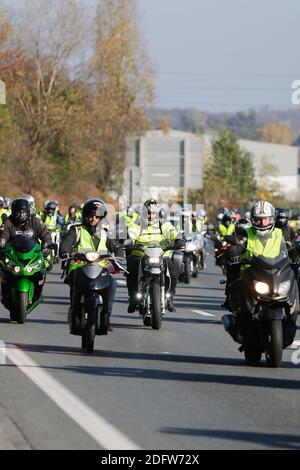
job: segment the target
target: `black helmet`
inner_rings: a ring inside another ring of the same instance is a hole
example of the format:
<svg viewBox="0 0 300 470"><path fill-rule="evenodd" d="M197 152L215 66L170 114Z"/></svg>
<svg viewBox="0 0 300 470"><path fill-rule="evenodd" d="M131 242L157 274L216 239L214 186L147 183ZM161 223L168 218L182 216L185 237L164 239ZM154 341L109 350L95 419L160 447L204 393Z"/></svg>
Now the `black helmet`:
<svg viewBox="0 0 300 470"><path fill-rule="evenodd" d="M89 219L90 218L94 216L99 217L101 221L102 220L106 217L107 213L107 208L105 204L101 199L95 198L94 199L90 199L87 201L85 203L82 210L82 216L83 222L84 224L88 223Z"/></svg>
<svg viewBox="0 0 300 470"><path fill-rule="evenodd" d="M229 213L225 213L222 219L221 224L225 225L228 228L232 222L233 218L232 220L232 215Z"/></svg>
<svg viewBox="0 0 300 470"><path fill-rule="evenodd" d="M28 201L24 199L17 199L12 202L12 207L11 209L13 221L18 224L24 224L29 220L30 214L30 205Z"/></svg>
<svg viewBox="0 0 300 470"><path fill-rule="evenodd" d="M48 201L45 206L45 210L46 214L52 216L54 215L56 210L58 206L58 205L56 201Z"/></svg>
<svg viewBox="0 0 300 470"><path fill-rule="evenodd" d="M235 234L243 236L245 233L246 229L250 228L252 226L250 220L246 218L240 218L235 224Z"/></svg>
<svg viewBox="0 0 300 470"><path fill-rule="evenodd" d="M275 218L276 216L275 223L275 227L281 229L287 226L289 217L288 212L286 209L280 208L276 208L275 211Z"/></svg>

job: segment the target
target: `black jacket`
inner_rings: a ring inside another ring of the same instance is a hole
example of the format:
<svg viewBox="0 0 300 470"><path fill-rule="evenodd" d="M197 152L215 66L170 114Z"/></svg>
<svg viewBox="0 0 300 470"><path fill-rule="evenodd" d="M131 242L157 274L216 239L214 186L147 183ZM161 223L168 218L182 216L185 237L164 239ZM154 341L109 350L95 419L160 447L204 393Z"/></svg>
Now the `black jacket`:
<svg viewBox="0 0 300 470"><path fill-rule="evenodd" d="M33 238L37 241L40 241L42 249L47 248L48 245L52 244L52 240L50 232L46 228L40 218L35 217L31 217L29 221L22 225L15 224L13 221L12 216L10 216L1 227L0 236L0 246L3 247L13 238L18 235L21 235L29 238Z"/></svg>
<svg viewBox="0 0 300 470"><path fill-rule="evenodd" d="M96 231L92 229L85 225L78 224L77 226L72 226L61 243L59 251L61 258L65 253L72 254L77 242L77 238L76 227L84 226L85 229L89 232L92 237L96 250L99 245L101 237L101 227L99 226ZM114 252L116 248L116 242L113 240L107 237L107 241L106 246L109 252Z"/></svg>

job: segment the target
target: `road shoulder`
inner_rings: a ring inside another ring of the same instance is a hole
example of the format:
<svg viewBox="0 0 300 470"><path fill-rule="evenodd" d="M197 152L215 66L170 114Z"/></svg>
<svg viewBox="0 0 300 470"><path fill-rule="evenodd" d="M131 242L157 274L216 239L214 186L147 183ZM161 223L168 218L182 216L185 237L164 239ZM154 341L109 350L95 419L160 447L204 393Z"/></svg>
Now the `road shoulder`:
<svg viewBox="0 0 300 470"><path fill-rule="evenodd" d="M0 405L0 450L32 450L29 444L24 437L21 432L16 426L13 422L8 416L4 409Z"/></svg>

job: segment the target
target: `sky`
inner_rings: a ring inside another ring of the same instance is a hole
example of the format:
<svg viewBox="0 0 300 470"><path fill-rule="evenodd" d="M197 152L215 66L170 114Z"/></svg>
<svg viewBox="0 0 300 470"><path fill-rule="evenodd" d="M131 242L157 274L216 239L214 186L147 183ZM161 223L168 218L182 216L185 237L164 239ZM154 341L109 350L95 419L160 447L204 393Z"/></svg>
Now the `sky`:
<svg viewBox="0 0 300 470"><path fill-rule="evenodd" d="M177 108L192 107L213 112L245 110L250 108L259 109L266 106L276 109L292 108L292 82L300 79L300 0L137 0L144 17L143 28L147 38L149 55L155 60L157 72L156 83L156 107Z"/></svg>

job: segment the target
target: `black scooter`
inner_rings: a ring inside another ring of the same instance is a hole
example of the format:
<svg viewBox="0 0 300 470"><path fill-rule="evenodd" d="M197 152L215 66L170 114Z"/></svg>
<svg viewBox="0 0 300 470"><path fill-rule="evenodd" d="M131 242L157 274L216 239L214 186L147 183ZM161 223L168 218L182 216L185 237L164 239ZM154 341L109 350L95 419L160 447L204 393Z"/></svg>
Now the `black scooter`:
<svg viewBox="0 0 300 470"><path fill-rule="evenodd" d="M296 330L296 320L299 310L299 296L297 283L288 257L283 254L273 259L260 256L243 260L242 264L248 265L247 269L241 270L240 277L232 282L229 286L229 302L236 322L227 329L234 340L242 344L240 351L244 352L246 361L251 363L260 361L262 353L266 353L267 365L271 367L278 367L281 363L283 350L293 342Z"/></svg>
<svg viewBox="0 0 300 470"><path fill-rule="evenodd" d="M125 270L112 255L101 255L99 252L91 251L77 253L67 260L62 277L67 272L71 290L71 306L68 313L68 317L70 329L70 334L76 335L82 337L82 348L88 353L92 353L94 349L95 335L107 335L109 319L108 312L108 299L105 303L100 295L102 291L111 287L111 283L110 266L115 273L120 272Z"/></svg>

